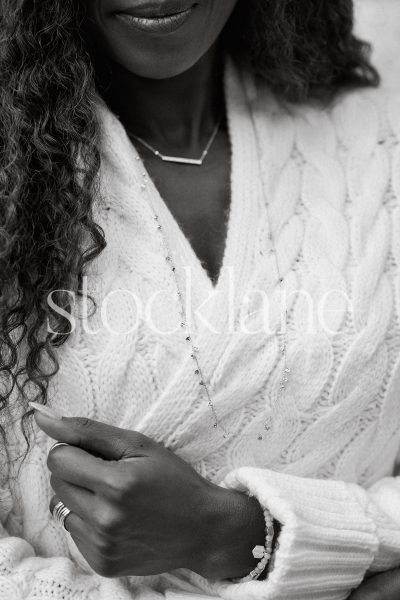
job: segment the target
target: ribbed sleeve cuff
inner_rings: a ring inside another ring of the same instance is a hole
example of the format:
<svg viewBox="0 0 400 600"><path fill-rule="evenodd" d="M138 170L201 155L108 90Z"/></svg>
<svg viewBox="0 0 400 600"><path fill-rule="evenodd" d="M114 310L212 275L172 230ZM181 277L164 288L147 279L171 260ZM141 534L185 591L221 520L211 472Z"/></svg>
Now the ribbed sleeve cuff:
<svg viewBox="0 0 400 600"><path fill-rule="evenodd" d="M366 492L358 486L337 481L308 479L257 468L239 468L227 476L222 485L226 487L249 492L255 496L263 507L267 507L282 527L273 567L266 580L235 584L226 581L214 582L211 587L218 595L229 600L309 600L314 597L323 600L345 600L352 589L359 586L373 561L378 545L376 526L367 513L368 498Z"/></svg>
<svg viewBox="0 0 400 600"><path fill-rule="evenodd" d="M368 497L370 501L367 508L368 514L377 526L379 542L379 547L370 568L370 572L380 572L389 570L400 566L400 513L399 509L400 503L400 477L388 477L382 479L372 486L368 491Z"/></svg>

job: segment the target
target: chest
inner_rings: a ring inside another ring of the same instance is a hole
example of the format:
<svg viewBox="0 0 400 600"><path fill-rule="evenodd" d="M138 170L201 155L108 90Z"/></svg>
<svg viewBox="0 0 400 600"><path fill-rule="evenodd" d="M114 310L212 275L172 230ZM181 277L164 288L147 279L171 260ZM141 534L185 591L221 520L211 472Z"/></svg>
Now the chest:
<svg viewBox="0 0 400 600"><path fill-rule="evenodd" d="M230 185L230 146L227 131L220 131L202 166L197 166L164 162L152 155L147 153L143 158L146 169L159 192L161 197L213 282L217 281L224 253L231 194Z"/></svg>

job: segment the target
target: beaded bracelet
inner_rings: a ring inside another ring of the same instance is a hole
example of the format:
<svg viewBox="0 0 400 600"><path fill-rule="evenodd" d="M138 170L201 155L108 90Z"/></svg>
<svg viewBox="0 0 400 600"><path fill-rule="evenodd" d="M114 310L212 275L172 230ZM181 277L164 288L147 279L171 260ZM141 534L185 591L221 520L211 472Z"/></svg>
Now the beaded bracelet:
<svg viewBox="0 0 400 600"><path fill-rule="evenodd" d="M269 562L272 554L273 541L274 537L274 521L269 509L264 509L265 527L266 539L264 547L260 545L255 546L252 551L253 557L261 559L255 568L246 577L238 578L231 580L235 583L243 583L258 579L265 569Z"/></svg>

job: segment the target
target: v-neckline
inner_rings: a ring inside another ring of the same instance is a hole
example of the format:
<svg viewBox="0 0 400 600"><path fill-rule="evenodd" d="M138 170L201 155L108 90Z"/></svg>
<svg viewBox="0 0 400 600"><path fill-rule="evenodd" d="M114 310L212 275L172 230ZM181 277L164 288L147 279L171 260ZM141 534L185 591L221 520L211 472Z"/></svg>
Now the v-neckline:
<svg viewBox="0 0 400 600"><path fill-rule="evenodd" d="M168 239L168 247L173 246L173 254L181 257L181 263L191 267L195 270L205 289L210 292L217 292L219 288L219 284L225 265L227 258L227 248L232 216L232 202L233 198L232 189L232 151L230 137L229 124L227 130L228 131L230 159L229 179L230 199L226 219L224 223L224 233L223 250L216 278L212 278L202 260L196 251L189 237L185 232L180 222L174 215L153 180L143 161L141 164L143 168L142 171L148 181L149 191L152 198L152 207L159 217L163 227L164 232Z"/></svg>
<svg viewBox="0 0 400 600"><path fill-rule="evenodd" d="M234 166L233 161L232 135L231 126L229 100L229 72L231 68L229 64L229 58L226 57L224 73L224 90L227 128L227 132L229 143L230 161L229 176L229 190L230 195L228 212L224 227L224 246L216 280L213 280L193 246L189 238L165 201L149 173L144 163L141 161L142 170L149 182L150 191L153 207L159 216L170 245L174 245L178 255L185 256L182 265L186 261L186 266L191 266L201 282L204 289L209 293L216 293L219 291L221 278L227 263L229 255L230 231L232 227L233 207L235 196L232 184ZM132 143L135 152L137 153L136 145Z"/></svg>
<svg viewBox="0 0 400 600"><path fill-rule="evenodd" d="M246 93L240 72L230 57L226 55L224 73L224 86L228 136L230 145L230 200L227 220L225 224L225 238L222 259L219 269L217 281L214 282L193 247L189 239L165 202L142 161L137 166L148 180L148 193L151 197L152 208L157 212L169 245L172 249L177 267L191 267L193 271L193 285L197 282L202 291L202 296L212 294L223 299L232 278L229 269L237 270L234 276L236 288L244 283L244 277L250 266L249 259L253 247L251 243L256 223L256 198L254 192L257 188L256 179L257 159L254 141L248 134L251 118ZM246 201L250 187L254 196L249 200L253 202L253 208ZM243 144L246 139L246 143L246 169L243 164ZM135 155L139 155L135 146L130 140L131 147Z"/></svg>
<svg viewBox="0 0 400 600"><path fill-rule="evenodd" d="M225 56L224 83L227 123L231 151L230 182L231 197L226 229L224 250L217 282L214 284L187 237L164 201L139 157L137 150L118 117L100 99L99 108L102 113L104 147L102 151L112 177L119 181L120 191L117 195L111 191L106 193L111 181L103 180L104 189L111 205L121 214L134 214L136 220L141 213L146 231L151 235L150 224L156 211L163 226L163 231L174 257L176 272L183 290L189 285L193 309L207 301L207 313L214 316L221 331L238 311L254 266L255 239L259 230L259 210L261 195L259 176L259 161L250 110L249 97L256 89L251 75L238 67L230 56ZM185 281L186 267L190 268L190 282ZM140 189L145 177L147 181L145 192ZM199 329L207 327L200 322ZM131 204L127 199L130 194Z"/></svg>
<svg viewBox="0 0 400 600"><path fill-rule="evenodd" d="M108 110L104 116L104 171L102 181L108 204L116 211L121 221L127 216L127 226L134 228L141 238L134 249L140 254L140 244L146 244L145 261L139 268L134 264L135 256L131 253L127 258L133 271L138 270L138 277L146 280L145 297L153 298L154 290L175 294L176 290L160 235L155 228L154 211L158 214L167 241L171 248L185 308L190 310L190 329L199 351L199 360L221 418L229 409L227 405L219 406L219 394L227 384L226 374L241 358L240 353L246 349L240 342L246 335L241 327L242 317L246 318L246 299L263 281L264 261L259 262L260 241L266 239L270 227L263 208L265 200L260 180L260 159L254 125L257 121L260 126L267 118L264 97L260 98L261 104L257 103L257 88L252 74L241 69L227 56L224 74L225 96L231 151L231 198L224 253L218 280L215 287L186 237L148 176L138 155L121 122ZM178 357L177 364L151 408L137 424L139 430L157 439L157 427L161 418L166 439L176 448L177 439L187 451L192 451L193 432L208 422L209 408L200 395L197 379L193 377L192 360L179 327L174 333L170 350ZM182 401L179 412L171 410L178 394ZM183 438L181 426L188 418L191 424ZM184 279L186 266L191 267L191 282ZM150 184L142 190L145 175ZM208 427L205 433L209 445Z"/></svg>

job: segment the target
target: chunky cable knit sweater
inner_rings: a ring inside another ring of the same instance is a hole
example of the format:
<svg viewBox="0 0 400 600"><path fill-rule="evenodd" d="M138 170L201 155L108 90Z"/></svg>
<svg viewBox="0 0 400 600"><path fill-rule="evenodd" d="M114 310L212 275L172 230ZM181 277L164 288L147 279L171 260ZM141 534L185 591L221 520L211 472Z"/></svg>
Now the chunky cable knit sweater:
<svg viewBox="0 0 400 600"><path fill-rule="evenodd" d="M220 278L215 288L152 182L143 190L143 167L118 118L99 102L102 136L101 199L95 204L96 218L105 230L108 246L88 271L88 289L100 307L93 315L79 319L73 336L60 350L61 370L52 383L49 403L67 416L85 416L143 433L167 445L207 477L220 484L253 493L283 525L273 570L266 580L241 584L207 580L185 570L154 577L105 579L92 572L70 538L48 515L51 492L45 457L51 443L40 431L19 475L3 488L1 499L0 599L109 600L215 597L245 600L344 600L369 572L400 566L400 480L393 475L400 442L400 99L372 89L341 94L329 108L278 104L266 89L228 62L225 78L229 131L232 149L232 196L225 253ZM209 409L201 394L181 328L167 334L150 327L133 303L133 293L143 304L162 288L153 305L153 319L164 332L179 323L178 306L170 270L157 235L151 205L157 210L177 266L177 276L183 285L185 270L189 274L193 324L200 360L221 422L231 434L226 440L212 426ZM265 205L268 201L278 259L289 290L288 359L291 370L285 395L280 397L281 357L276 331L279 321L278 286L269 244ZM249 330L257 330L260 315L256 290L264 290L270 301L271 332L248 333L235 326L244 319ZM251 111L263 146L261 161L269 182L267 191L261 189ZM258 434L266 417L272 416L273 428L259 440ZM322 308L322 315L309 315L309 297ZM10 452L16 452L8 426ZM215 324L212 332L204 321Z"/></svg>

